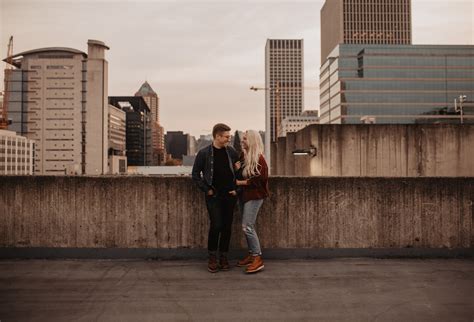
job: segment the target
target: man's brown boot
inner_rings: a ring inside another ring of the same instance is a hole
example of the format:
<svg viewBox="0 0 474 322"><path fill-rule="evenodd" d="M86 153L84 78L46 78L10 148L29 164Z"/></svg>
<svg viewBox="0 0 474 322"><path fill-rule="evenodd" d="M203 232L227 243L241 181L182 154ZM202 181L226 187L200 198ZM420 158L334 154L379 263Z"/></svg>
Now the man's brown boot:
<svg viewBox="0 0 474 322"><path fill-rule="evenodd" d="M219 266L220 270L226 271L230 269L230 266L227 257L223 255L221 255L219 259Z"/></svg>
<svg viewBox="0 0 474 322"><path fill-rule="evenodd" d="M253 256L249 253L246 257L241 260L238 261L237 266L239 267L243 267L247 266L251 264L253 260Z"/></svg>
<svg viewBox="0 0 474 322"><path fill-rule="evenodd" d="M211 255L210 253L208 263L208 271L212 273L214 273L218 272L219 268L218 267L217 259L216 255Z"/></svg>
<svg viewBox="0 0 474 322"><path fill-rule="evenodd" d="M252 255L253 259L252 263L248 266L247 267L245 272L248 273L255 273L262 270L264 267L263 261L260 255L258 256L253 256Z"/></svg>

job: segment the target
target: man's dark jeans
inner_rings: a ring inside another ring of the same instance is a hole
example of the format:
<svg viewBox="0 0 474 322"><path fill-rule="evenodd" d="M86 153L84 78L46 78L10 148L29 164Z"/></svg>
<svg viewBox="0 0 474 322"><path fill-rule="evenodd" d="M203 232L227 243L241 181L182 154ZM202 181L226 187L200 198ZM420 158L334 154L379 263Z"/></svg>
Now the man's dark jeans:
<svg viewBox="0 0 474 322"><path fill-rule="evenodd" d="M226 194L222 195L214 196L206 196L206 203L210 221L210 226L208 238L208 250L212 252L219 250L221 252L228 252L231 235L234 208L237 200L237 197Z"/></svg>

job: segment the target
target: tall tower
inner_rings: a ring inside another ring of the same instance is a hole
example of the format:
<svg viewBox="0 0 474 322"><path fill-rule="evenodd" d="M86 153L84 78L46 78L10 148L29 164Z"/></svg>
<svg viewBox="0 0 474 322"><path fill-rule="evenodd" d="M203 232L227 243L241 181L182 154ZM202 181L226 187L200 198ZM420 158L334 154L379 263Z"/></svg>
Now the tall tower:
<svg viewBox="0 0 474 322"><path fill-rule="evenodd" d="M165 160L165 149L164 128L160 125L159 110L159 97L146 80L135 94L135 96L139 96L143 98L150 109L151 113L152 149L152 165L159 165L164 164Z"/></svg>
<svg viewBox="0 0 474 322"><path fill-rule="evenodd" d="M279 128L283 119L288 116L299 116L303 109L303 102L304 98L303 93L304 82L303 59L303 39L267 39L265 50L265 77L266 97L266 122L265 145L265 152L268 162L270 159L270 146L272 142L276 141Z"/></svg>
<svg viewBox="0 0 474 322"><path fill-rule="evenodd" d="M411 44L412 33L411 32L411 0L326 0L321 10L321 65L330 53L338 44Z"/></svg>
<svg viewBox="0 0 474 322"><path fill-rule="evenodd" d="M156 92L155 92L147 81L145 81L141 86L139 90L135 93L135 96L142 96L150 109L152 116L152 121L153 121L159 124L160 123L159 116L159 98Z"/></svg>
<svg viewBox="0 0 474 322"><path fill-rule="evenodd" d="M86 104L84 122L85 120L85 174L95 175L106 174L108 171L108 107L108 63L105 59L105 50L110 50L103 42L95 40L88 40L88 56L86 62L87 77L86 88Z"/></svg>

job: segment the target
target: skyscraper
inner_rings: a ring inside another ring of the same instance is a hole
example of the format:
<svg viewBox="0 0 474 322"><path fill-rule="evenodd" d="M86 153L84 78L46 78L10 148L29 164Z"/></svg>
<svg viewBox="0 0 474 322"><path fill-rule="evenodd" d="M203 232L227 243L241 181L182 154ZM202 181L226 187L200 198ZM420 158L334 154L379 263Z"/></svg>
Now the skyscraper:
<svg viewBox="0 0 474 322"><path fill-rule="evenodd" d="M159 98L156 92L155 92L147 81L145 81L141 86L137 92L136 91L135 96L142 96L150 109L151 113L151 120L159 124L160 123L159 116Z"/></svg>
<svg viewBox="0 0 474 322"><path fill-rule="evenodd" d="M327 0L321 11L321 53L322 64L320 70L320 124L377 123L422 123L459 122L459 117L454 107L454 99L460 95L473 95L472 81L474 77L474 61L472 54L474 46L462 45L411 45L411 0Z"/></svg>
<svg viewBox="0 0 474 322"><path fill-rule="evenodd" d="M107 173L107 151L108 147L107 132L108 107L107 102L107 62L105 58L105 50L109 49L102 41L88 40L88 54L72 48L56 47L35 49L14 55L12 64L17 68L12 71L9 81L9 118L13 119L9 129L36 142L35 165L35 174L46 175L62 175L68 169L73 168L77 169L77 173L94 175Z"/></svg>
<svg viewBox="0 0 474 322"><path fill-rule="evenodd" d="M437 123L460 122L460 116L454 105L454 100L461 95L466 95L470 101L474 94L474 46L470 45L382 45L340 44L333 50L320 70L320 124L388 123L396 124L417 123ZM472 110L464 109L466 121L473 122ZM465 107L470 108L469 102Z"/></svg>
<svg viewBox="0 0 474 322"><path fill-rule="evenodd" d="M411 44L411 0L326 0L321 10L321 64L325 61L330 52L339 44Z"/></svg>
<svg viewBox="0 0 474 322"><path fill-rule="evenodd" d="M303 61L303 39L268 39L265 48L265 77L266 99L266 121L265 154L270 161L270 144L276 140L281 122L286 116L297 116L302 112L304 99L303 92L304 80Z"/></svg>
<svg viewBox="0 0 474 322"><path fill-rule="evenodd" d="M143 97L137 96L111 96L108 103L126 112L126 153L128 166L150 166L152 163L152 128L151 113L149 108Z"/></svg>
<svg viewBox="0 0 474 322"><path fill-rule="evenodd" d="M159 116L159 97L146 80L135 94L135 96L139 96L143 98L150 109L151 113L152 143L152 160L151 165L159 165L164 164L166 152L165 151L164 128L161 126Z"/></svg>

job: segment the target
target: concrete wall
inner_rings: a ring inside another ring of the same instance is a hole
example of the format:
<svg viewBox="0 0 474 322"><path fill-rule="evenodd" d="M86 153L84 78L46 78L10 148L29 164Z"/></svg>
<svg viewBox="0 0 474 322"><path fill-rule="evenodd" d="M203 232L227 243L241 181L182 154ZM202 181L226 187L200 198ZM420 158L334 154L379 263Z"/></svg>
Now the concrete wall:
<svg viewBox="0 0 474 322"><path fill-rule="evenodd" d="M474 125L435 124L409 125L391 125L371 124L367 125L311 125L285 138L281 138L272 145L272 160L275 160L271 169L273 175L306 176L358 176L381 177L442 177L449 176L453 177L474 176ZM313 144L317 149L317 156L292 156L292 150L303 148L307 148Z"/></svg>
<svg viewBox="0 0 474 322"><path fill-rule="evenodd" d="M265 202L258 218L257 227L264 248L407 248L472 248L474 240L473 225L474 178L299 178L271 177L270 182L271 197ZM207 240L208 219L202 195L187 177L160 178L144 177L7 177L0 178L0 248L6 247L137 248L154 248L169 249L196 248L205 249ZM235 217L232 247L245 247L240 227L240 216Z"/></svg>

